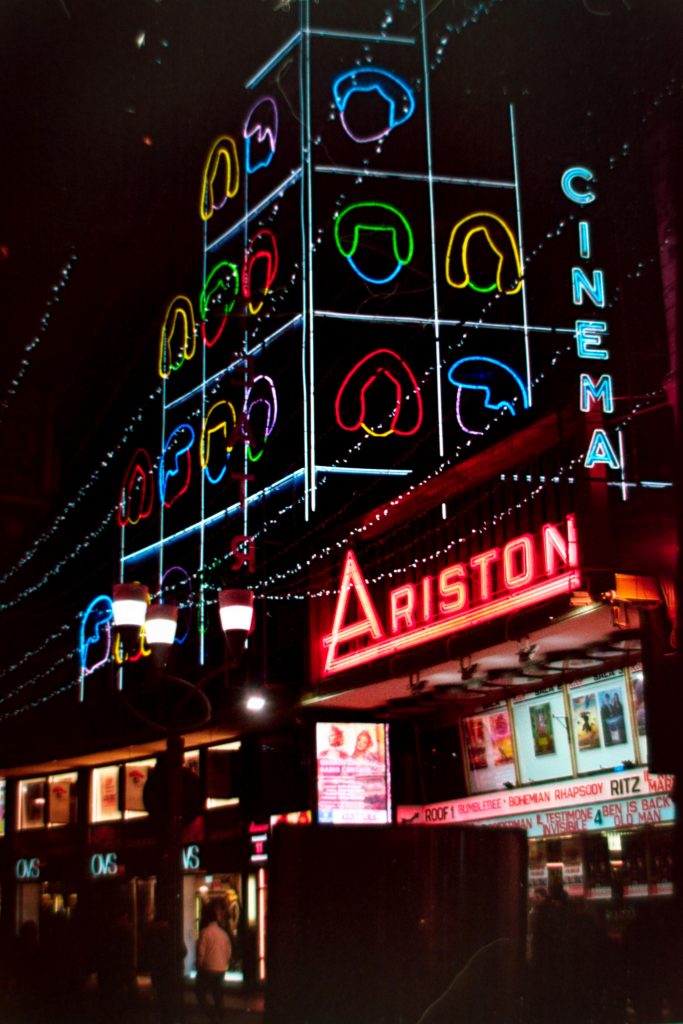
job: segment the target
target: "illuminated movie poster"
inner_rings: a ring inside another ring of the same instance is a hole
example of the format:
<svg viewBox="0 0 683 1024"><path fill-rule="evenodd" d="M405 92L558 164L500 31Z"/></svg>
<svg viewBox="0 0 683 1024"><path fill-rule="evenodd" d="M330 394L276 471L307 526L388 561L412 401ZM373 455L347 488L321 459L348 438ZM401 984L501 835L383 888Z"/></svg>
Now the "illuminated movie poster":
<svg viewBox="0 0 683 1024"><path fill-rule="evenodd" d="M547 702L529 708L534 748L534 752L537 757L545 756L556 752L551 709L551 704Z"/></svg>
<svg viewBox="0 0 683 1024"><path fill-rule="evenodd" d="M601 744L598 723L596 699L594 692L572 697L573 716L579 751L583 751L600 748Z"/></svg>
<svg viewBox="0 0 683 1024"><path fill-rule="evenodd" d="M486 713L464 719L464 736L468 759L470 782L470 788L474 793L503 788L507 784L515 784L516 779L510 718L506 708L499 708Z"/></svg>
<svg viewBox="0 0 683 1024"><path fill-rule="evenodd" d="M619 689L602 690L599 694L600 713L603 729L604 742L606 746L611 746L625 743L627 739L624 709Z"/></svg>
<svg viewBox="0 0 683 1024"><path fill-rule="evenodd" d="M387 738L387 725L375 723L326 723L316 724L317 777L318 781L318 820L322 823L350 824L391 822L391 814Z"/></svg>

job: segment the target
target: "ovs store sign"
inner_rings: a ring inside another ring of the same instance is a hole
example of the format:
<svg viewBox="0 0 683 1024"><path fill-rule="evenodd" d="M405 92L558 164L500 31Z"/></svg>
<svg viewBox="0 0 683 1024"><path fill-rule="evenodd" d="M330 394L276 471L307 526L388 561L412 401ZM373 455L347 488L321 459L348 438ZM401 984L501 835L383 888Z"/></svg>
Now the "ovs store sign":
<svg viewBox="0 0 683 1024"><path fill-rule="evenodd" d="M526 534L513 538L500 548L494 547L472 556L468 561L447 565L435 576L427 575L416 583L405 583L391 590L388 601L387 626L382 622L355 554L350 550L345 558L331 631L321 640L325 652L324 674L329 676L479 625L562 594L569 594L581 586L575 518L569 514L562 525L545 524L537 535ZM347 622L348 606L353 591L362 613L356 621ZM365 641L350 651L343 647L352 642Z"/></svg>
<svg viewBox="0 0 683 1024"><path fill-rule="evenodd" d="M32 858L22 858L17 860L15 866L15 877L20 881L35 881L41 878L41 862L37 856Z"/></svg>
<svg viewBox="0 0 683 1024"><path fill-rule="evenodd" d="M118 854L115 852L107 852L105 853L95 853L90 856L88 862L89 875L93 878L111 877L118 875L120 868L118 861Z"/></svg>

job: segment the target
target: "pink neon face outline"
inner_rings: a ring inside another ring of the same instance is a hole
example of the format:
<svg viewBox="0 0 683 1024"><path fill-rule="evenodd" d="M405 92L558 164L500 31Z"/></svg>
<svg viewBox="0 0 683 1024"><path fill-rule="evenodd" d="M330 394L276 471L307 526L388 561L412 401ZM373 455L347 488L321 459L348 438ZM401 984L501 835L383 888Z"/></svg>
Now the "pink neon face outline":
<svg viewBox="0 0 683 1024"><path fill-rule="evenodd" d="M464 423L461 412L461 403L463 388L459 386L456 391L456 417L458 424L463 432L475 436L483 436L484 431L469 429Z"/></svg>
<svg viewBox="0 0 683 1024"><path fill-rule="evenodd" d="M557 596L571 593L581 585L574 514L568 514L565 519L566 543L554 524L544 524L538 536L543 553L545 571L537 574L534 582L528 586L510 589L454 614L439 615L407 632L385 636L359 564L352 550L347 552L331 632L322 637L322 648L327 650L323 671L325 676L341 672L484 623ZM480 569L480 591L486 593L490 577L489 568L500 549L493 548L472 557L469 564ZM363 618L348 624L344 624L352 586L364 614ZM366 645L343 655L337 654L340 644L363 638L371 640ZM558 572L558 557L565 565L564 571ZM521 538L513 538L508 544L512 545ZM453 566L442 570L440 577L448 570Z"/></svg>
<svg viewBox="0 0 683 1024"><path fill-rule="evenodd" d="M265 299L269 292L277 273L279 262L279 257L276 237L270 229L261 229L251 238L244 256L242 275L242 289L243 295L248 304L249 311L253 314L258 313ZM251 279L254 266L257 260L266 260L266 273L263 294L257 308L252 307L252 290ZM258 240L263 238L269 240L270 248L254 249Z"/></svg>
<svg viewBox="0 0 683 1024"><path fill-rule="evenodd" d="M277 149L277 144L279 125L279 115L276 100L271 96L265 96L258 100L252 107L244 119L243 134L246 144L246 167L247 173L253 173L258 170L269 166ZM268 141L268 149L267 154L262 160L252 161L252 144L254 140L260 144ZM271 116L255 116L260 107L269 108Z"/></svg>
<svg viewBox="0 0 683 1024"><path fill-rule="evenodd" d="M154 500L154 476L151 458L146 449L138 448L130 462L123 480L117 513L117 520L120 527L136 525L151 514ZM141 492L139 499L139 511L136 517L131 516L130 509L133 497L133 491L139 484Z"/></svg>
<svg viewBox="0 0 683 1024"><path fill-rule="evenodd" d="M267 441L274 428L277 418L278 411L277 394L274 382L270 376L263 374L259 374L254 379L245 396L244 411L250 425L253 410L259 405L265 405L267 410L266 426L264 432L263 443L258 456L251 451L251 444L248 448L248 456L250 461L258 461L263 453ZM271 394L252 398L253 391L259 381L265 381Z"/></svg>
<svg viewBox="0 0 683 1024"><path fill-rule="evenodd" d="M412 436L421 428L423 416L423 407L420 387L414 374L406 362L392 350L384 348L375 350L359 360L347 374L339 388L335 402L335 412L337 423L341 429L352 433L362 428L370 436L383 437L393 433L399 436ZM340 408L346 389L355 383L354 378L368 362L386 356L396 360L408 378L417 404L415 423L410 429L399 429L397 425L403 405L403 389L397 376L383 366L379 366L369 375L360 388L359 393L360 407L357 419L352 423L345 423L342 419ZM366 392L381 374L394 384L396 395L396 402L392 416L390 429L382 432L371 430L366 424Z"/></svg>

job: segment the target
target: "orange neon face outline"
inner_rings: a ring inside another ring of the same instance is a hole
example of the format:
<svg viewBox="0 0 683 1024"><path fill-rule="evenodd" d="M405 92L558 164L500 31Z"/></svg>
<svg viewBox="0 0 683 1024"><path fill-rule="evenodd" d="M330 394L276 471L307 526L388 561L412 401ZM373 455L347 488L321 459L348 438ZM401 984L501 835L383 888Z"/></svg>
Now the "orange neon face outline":
<svg viewBox="0 0 683 1024"><path fill-rule="evenodd" d="M244 256L242 272L242 290L250 313L256 315L260 310L277 274L279 259L277 241L273 232L268 229L261 229L251 238ZM265 260L266 265L265 280L260 301L256 305L252 300L252 285L251 280L253 269L257 260ZM262 248L260 242L264 242Z"/></svg>
<svg viewBox="0 0 683 1024"><path fill-rule="evenodd" d="M322 647L327 650L322 674L326 676L345 671L476 626L552 598L571 593L581 586L574 515L568 515L565 520L566 541L555 524L544 524L538 539L543 552L545 573L538 571L535 580L527 585L508 589L473 606L468 603L458 611L449 610L448 603L441 600L438 613L432 616L432 602L421 601L423 612L429 609L430 615L423 615L424 622L401 633L397 632L406 617L410 603L401 606L402 596L408 592L404 586L396 588L390 593L400 595L394 600L390 594L390 610L393 633L386 636L354 552L349 551L346 556L331 632L322 638ZM443 569L439 576L439 590L442 598L450 596L465 572L463 562ZM471 558L469 564L479 569L481 592L487 593L490 565L500 552L494 548ZM357 622L345 623L352 585L362 610L362 616ZM366 637L366 645L343 655L338 653L340 644ZM508 542L508 550L513 553L516 543L531 535L523 535ZM445 576L451 569L456 575L455 583ZM514 583L516 578L513 570L508 579ZM415 603L413 599L411 613L414 617ZM459 593L456 606L463 596Z"/></svg>
<svg viewBox="0 0 683 1024"><path fill-rule="evenodd" d="M186 295L180 295L175 297L167 307L160 335L159 358L159 374L162 379L167 379L173 371L179 370L186 360L192 359L196 350L196 325L193 306L191 301ZM182 343L177 361L173 360L172 341L177 329L182 330Z"/></svg>
<svg viewBox="0 0 683 1024"><path fill-rule="evenodd" d="M345 377L338 391L335 401L335 413L338 425L345 431L353 432L361 429L372 437L386 437L393 433L399 436L412 436L418 431L422 423L423 407L420 388L415 376L407 363L393 350L383 348L374 351L358 361ZM396 399L390 427L385 431L375 431L366 425L366 393L379 376L385 376L394 386ZM398 376L381 364L394 359L410 383L410 387L416 399L415 423L410 427L399 428L397 424L401 415L405 390ZM350 423L343 420L341 410L346 391L357 383L357 378L362 376L363 369L371 360L378 364L363 383L359 391L359 411L356 420Z"/></svg>
<svg viewBox="0 0 683 1024"><path fill-rule="evenodd" d="M238 151L235 140L231 136L225 135L216 139L208 153L203 167L199 209L201 219L206 222L212 217L214 212L222 208L228 200L234 198L239 188L240 167ZM223 178L222 187L216 189L216 181L222 168Z"/></svg>
<svg viewBox="0 0 683 1024"><path fill-rule="evenodd" d="M139 448L134 454L130 462L123 479L117 513L117 520L120 527L136 525L141 520L147 518L151 513L154 500L154 474L150 455L145 449ZM138 498L138 507L131 515L131 508L134 496Z"/></svg>
<svg viewBox="0 0 683 1024"><path fill-rule="evenodd" d="M237 414L232 403L225 400L219 400L210 407L204 419L202 429L200 441L200 465L210 483L215 484L222 480L227 470L228 459L233 450L232 437L237 421ZM209 469L212 436L217 433L221 434L225 443L225 449L226 457L219 473L215 477ZM209 427L209 422L215 411L224 405L232 417L232 425L229 429L225 416Z"/></svg>
<svg viewBox="0 0 683 1024"><path fill-rule="evenodd" d="M499 215L485 211L477 211L461 219L452 229L448 244L445 265L446 279L449 285L457 289L470 287L477 291L484 292L496 291L501 294L514 295L522 288L522 270L520 254L516 239L508 225ZM495 282L485 287L474 284L471 278L468 262L468 250L471 237L478 232L483 233L489 246L498 258ZM507 288L503 285L502 278L505 263L514 260L516 272L514 286ZM460 279L454 280L451 275L451 263L454 259L452 250L460 244L459 262L462 272ZM492 223L499 226L496 230L500 240L497 245L491 233ZM464 232L464 238L461 243L458 236ZM475 222L478 217L480 222ZM472 225L467 229L468 224Z"/></svg>

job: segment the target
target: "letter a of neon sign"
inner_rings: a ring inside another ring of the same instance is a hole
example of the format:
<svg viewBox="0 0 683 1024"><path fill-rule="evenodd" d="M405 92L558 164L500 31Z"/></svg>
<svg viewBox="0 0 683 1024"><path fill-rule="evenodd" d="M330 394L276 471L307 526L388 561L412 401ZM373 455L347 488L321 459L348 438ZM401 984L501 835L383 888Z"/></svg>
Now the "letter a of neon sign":
<svg viewBox="0 0 683 1024"><path fill-rule="evenodd" d="M380 640L384 637L384 632L354 552L350 549L347 553L341 578L339 592L331 634L323 639L323 644L328 648L325 668L326 675L330 670L335 658L338 645L367 635L375 641ZM355 593L363 614L361 618L347 625L343 625L345 620L352 591Z"/></svg>

